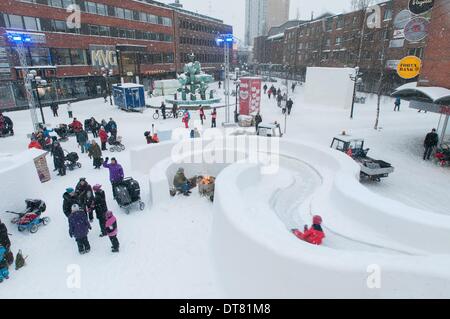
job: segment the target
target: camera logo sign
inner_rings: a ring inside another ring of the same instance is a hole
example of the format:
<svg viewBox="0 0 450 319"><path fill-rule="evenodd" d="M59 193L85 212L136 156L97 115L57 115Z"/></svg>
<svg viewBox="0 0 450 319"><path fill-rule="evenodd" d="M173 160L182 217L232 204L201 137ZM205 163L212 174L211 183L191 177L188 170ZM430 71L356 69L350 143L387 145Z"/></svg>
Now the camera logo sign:
<svg viewBox="0 0 450 319"><path fill-rule="evenodd" d="M410 0L409 3L409 9L413 14L420 15L427 12L433 8L434 4L434 0Z"/></svg>
<svg viewBox="0 0 450 319"><path fill-rule="evenodd" d="M415 56L408 56L400 60L400 61L397 67L397 72L400 77L404 79L412 79L416 77L420 74L421 70L422 63L421 59Z"/></svg>

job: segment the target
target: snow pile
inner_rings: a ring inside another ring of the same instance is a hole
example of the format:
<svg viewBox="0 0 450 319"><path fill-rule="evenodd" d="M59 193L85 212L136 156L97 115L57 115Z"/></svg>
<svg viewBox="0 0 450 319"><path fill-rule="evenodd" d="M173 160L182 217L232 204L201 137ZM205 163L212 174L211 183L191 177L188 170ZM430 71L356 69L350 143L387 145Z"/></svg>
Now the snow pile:
<svg viewBox="0 0 450 319"><path fill-rule="evenodd" d="M348 108L351 106L352 102L354 83L349 76L355 76L355 70L351 68L334 68L312 67L308 67L306 75L305 92L305 102L314 105L324 105L339 108Z"/></svg>
<svg viewBox="0 0 450 319"><path fill-rule="evenodd" d="M34 159L46 152L43 151L32 149L13 156L0 156L0 192L2 199L0 202L0 212L9 211L21 212L25 207L24 199L28 198L33 198L38 191L42 186L38 176L34 162Z"/></svg>

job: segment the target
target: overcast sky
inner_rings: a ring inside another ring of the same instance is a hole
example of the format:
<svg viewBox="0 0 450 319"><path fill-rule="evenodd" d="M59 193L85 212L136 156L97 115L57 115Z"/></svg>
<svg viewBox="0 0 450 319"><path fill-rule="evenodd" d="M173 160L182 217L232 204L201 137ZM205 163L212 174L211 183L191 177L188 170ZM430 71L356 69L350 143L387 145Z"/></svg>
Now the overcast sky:
<svg viewBox="0 0 450 319"><path fill-rule="evenodd" d="M180 0L186 9L209 15L224 20L224 22L233 25L235 36L243 40L245 32L245 0ZM305 19L309 19L313 10L316 17L317 16L328 11L334 13L341 13L345 11L349 11L351 0L291 0L291 5L290 14L291 18L296 18L298 9L300 14L300 18ZM170 0L163 0L163 2L168 3L175 2Z"/></svg>

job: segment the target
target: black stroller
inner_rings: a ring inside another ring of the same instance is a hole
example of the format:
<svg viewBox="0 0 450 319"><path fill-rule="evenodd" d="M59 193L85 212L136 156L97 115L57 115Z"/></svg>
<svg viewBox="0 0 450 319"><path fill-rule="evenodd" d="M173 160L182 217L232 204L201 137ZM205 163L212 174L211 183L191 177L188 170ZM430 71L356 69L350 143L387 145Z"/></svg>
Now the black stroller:
<svg viewBox="0 0 450 319"><path fill-rule="evenodd" d="M68 134L69 136L68 130L68 126L65 124L60 124L59 127L54 129L55 133L57 134L59 138L58 140L61 142L66 142L68 139Z"/></svg>
<svg viewBox="0 0 450 319"><path fill-rule="evenodd" d="M115 187L116 199L117 202L120 207L126 210L126 213L129 214L132 206L135 205L139 205L139 210L143 211L145 208L145 203L141 201L140 192L140 187L138 182L132 178L125 178L120 184Z"/></svg>
<svg viewBox="0 0 450 319"><path fill-rule="evenodd" d="M125 150L125 146L122 143L122 137L118 136L119 137L116 137L113 135L109 137L108 142L111 147L109 149L110 152L121 152Z"/></svg>
<svg viewBox="0 0 450 319"><path fill-rule="evenodd" d="M79 158L78 154L75 152L71 152L67 154L65 158L65 167L71 171L73 171L76 167L81 168L82 166L82 164L78 162Z"/></svg>

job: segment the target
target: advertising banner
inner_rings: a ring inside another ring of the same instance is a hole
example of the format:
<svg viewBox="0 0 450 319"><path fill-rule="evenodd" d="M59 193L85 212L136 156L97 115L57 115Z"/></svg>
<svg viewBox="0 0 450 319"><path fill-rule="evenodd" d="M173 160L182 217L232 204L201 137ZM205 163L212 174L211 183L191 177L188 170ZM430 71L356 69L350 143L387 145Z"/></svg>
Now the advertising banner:
<svg viewBox="0 0 450 319"><path fill-rule="evenodd" d="M104 67L112 69L117 67L118 63L116 53L116 49L114 46L96 45L90 45L89 47L91 55L92 66L96 68L100 68Z"/></svg>
<svg viewBox="0 0 450 319"><path fill-rule="evenodd" d="M241 84L240 85L239 99L240 103L240 108L239 115L254 115L260 111L261 97L261 87L262 79L255 77L241 77L240 80Z"/></svg>
<svg viewBox="0 0 450 319"><path fill-rule="evenodd" d="M415 56L408 56L400 60L400 61L397 67L397 72L400 77L404 79L412 79L416 77L420 74L421 70L422 63L421 59Z"/></svg>

